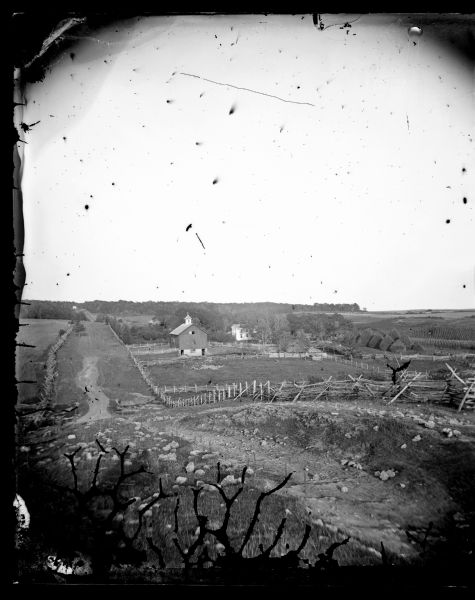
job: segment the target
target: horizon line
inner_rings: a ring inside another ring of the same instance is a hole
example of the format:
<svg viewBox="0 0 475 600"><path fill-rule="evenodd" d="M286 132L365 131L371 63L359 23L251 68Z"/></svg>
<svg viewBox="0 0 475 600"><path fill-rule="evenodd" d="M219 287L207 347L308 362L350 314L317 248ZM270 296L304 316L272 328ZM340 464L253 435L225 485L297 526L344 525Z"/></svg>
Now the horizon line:
<svg viewBox="0 0 475 600"><path fill-rule="evenodd" d="M130 302L138 304L145 303L167 303L190 304L266 304L289 305L299 305L312 307L316 304L359 304L356 302L342 302L338 303L326 302L317 302L312 304L301 302L281 302L269 300L263 301L230 301L224 302L204 300L198 301L194 300L190 301L180 300L128 300L124 298L117 300L109 300L99 299L78 301L74 300L62 300L40 299L36 298L32 299L28 298L22 298L22 302L62 302L76 304L83 304L89 302L108 302L112 303L123 302ZM474 307L458 308L420 308L380 309L366 309L360 308L359 312L396 312L419 311L444 312L445 311L475 311L475 305Z"/></svg>

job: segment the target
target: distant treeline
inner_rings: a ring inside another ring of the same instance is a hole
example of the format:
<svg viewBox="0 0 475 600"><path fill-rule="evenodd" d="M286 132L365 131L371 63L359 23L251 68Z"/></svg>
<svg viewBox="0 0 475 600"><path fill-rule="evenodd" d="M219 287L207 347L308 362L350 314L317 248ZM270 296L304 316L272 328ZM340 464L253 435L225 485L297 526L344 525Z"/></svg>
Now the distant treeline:
<svg viewBox="0 0 475 600"><path fill-rule="evenodd" d="M257 303L214 303L162 302L102 301L98 300L83 303L63 302L31 301L31 306L23 306L21 316L25 318L50 318L71 320L82 310L86 310L96 315L96 321L108 322L125 343L139 343L143 341L168 341L170 331L182 323L187 313L191 315L194 323L201 325L207 332L210 340L222 342L232 341L231 326L237 322L248 328L253 340L265 343L276 343L282 351L296 345L300 348L306 346L309 339L330 339L335 337L349 339L352 335L353 325L336 311L337 307L344 312L353 312L360 308L355 304L318 304L312 305L263 302ZM126 318L139 315L150 315L149 323L133 323Z"/></svg>
<svg viewBox="0 0 475 600"><path fill-rule="evenodd" d="M313 307L315 311L328 312L361 312L362 309L360 307L357 303L349 304L343 303L339 304L327 303L314 303Z"/></svg>
<svg viewBox="0 0 475 600"><path fill-rule="evenodd" d="M261 316L279 313L304 312L357 312L361 310L357 303L347 304L343 303L335 304L327 303L301 304L278 303L268 302L244 303L181 302L176 301L162 302L136 302L123 300L115 301L104 301L97 300L82 303L81 307L93 313L99 313L113 315L156 315L157 317L174 314L180 311L192 314L202 310L221 315L234 323L239 321L254 322Z"/></svg>
<svg viewBox="0 0 475 600"><path fill-rule="evenodd" d="M32 300L30 301L24 301L29 303L28 305L24 304L21 305L20 318L29 319L44 319L73 320L77 312L73 308L76 304L72 302L64 302L42 301Z"/></svg>

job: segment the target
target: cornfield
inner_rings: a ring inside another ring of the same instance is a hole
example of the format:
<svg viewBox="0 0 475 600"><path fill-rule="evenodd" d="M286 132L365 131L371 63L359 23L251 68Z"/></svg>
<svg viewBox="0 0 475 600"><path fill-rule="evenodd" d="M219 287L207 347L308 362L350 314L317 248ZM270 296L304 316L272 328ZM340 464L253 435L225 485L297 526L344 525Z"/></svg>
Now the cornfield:
<svg viewBox="0 0 475 600"><path fill-rule="evenodd" d="M411 338L414 343L418 343L425 347L428 346L432 346L440 348L450 348L463 350L464 349L475 349L475 339L448 339L431 336L429 337L417 337Z"/></svg>
<svg viewBox="0 0 475 600"><path fill-rule="evenodd" d="M467 328L448 326L441 326L439 327L417 327L411 330L411 338L427 338L453 341L464 340L475 343L475 328Z"/></svg>

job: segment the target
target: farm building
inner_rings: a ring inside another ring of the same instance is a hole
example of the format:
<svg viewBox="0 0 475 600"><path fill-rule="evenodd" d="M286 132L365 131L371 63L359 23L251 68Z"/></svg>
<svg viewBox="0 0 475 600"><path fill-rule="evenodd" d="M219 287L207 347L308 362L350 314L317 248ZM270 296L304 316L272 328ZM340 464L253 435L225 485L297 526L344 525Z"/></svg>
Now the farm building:
<svg viewBox="0 0 475 600"><path fill-rule="evenodd" d="M250 331L246 327L242 326L239 324L233 324L231 328L231 332L237 341L249 340L252 337Z"/></svg>
<svg viewBox="0 0 475 600"><path fill-rule="evenodd" d="M188 313L185 318L185 322L170 332L170 346L177 349L179 351L179 355L205 355L208 341L208 337L206 332L202 328L197 325L193 324L192 319Z"/></svg>

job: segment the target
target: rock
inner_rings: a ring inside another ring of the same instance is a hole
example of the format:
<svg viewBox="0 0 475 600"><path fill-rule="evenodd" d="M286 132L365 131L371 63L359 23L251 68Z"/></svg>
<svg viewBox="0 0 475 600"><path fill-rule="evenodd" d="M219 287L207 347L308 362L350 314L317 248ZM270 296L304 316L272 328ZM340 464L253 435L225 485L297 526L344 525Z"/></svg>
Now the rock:
<svg viewBox="0 0 475 600"><path fill-rule="evenodd" d="M194 473L196 477L203 477L205 474L205 470L201 469L197 469Z"/></svg>
<svg viewBox="0 0 475 600"><path fill-rule="evenodd" d="M425 427L428 428L432 429L435 428L435 422L433 421L426 421L424 424Z"/></svg>
<svg viewBox="0 0 475 600"><path fill-rule="evenodd" d="M188 482L187 478L182 476L178 476L175 481L176 481L177 484L182 485Z"/></svg>
<svg viewBox="0 0 475 600"><path fill-rule="evenodd" d="M344 465L348 464L348 459L340 459L342 460L340 462L342 466L346 466Z"/></svg>
<svg viewBox="0 0 475 600"><path fill-rule="evenodd" d="M250 467L246 469L246 475L252 475L254 474L254 470Z"/></svg>
<svg viewBox="0 0 475 600"><path fill-rule="evenodd" d="M257 429L256 427L253 431L253 434L256 435L259 431L258 427Z"/></svg>
<svg viewBox="0 0 475 600"><path fill-rule="evenodd" d="M347 493L349 491L348 487L344 486L342 486L341 485L340 490L343 493Z"/></svg>
<svg viewBox="0 0 475 600"><path fill-rule="evenodd" d="M221 486L231 485L234 484L239 483L240 480L239 479L235 479L233 475L227 475L220 483Z"/></svg>
<svg viewBox="0 0 475 600"><path fill-rule="evenodd" d="M169 461L176 461L176 454L172 452L173 453L164 454L160 454L158 457L159 459Z"/></svg>
<svg viewBox="0 0 475 600"><path fill-rule="evenodd" d="M172 441L170 444L170 447L175 449L179 447L179 445L176 441Z"/></svg>
<svg viewBox="0 0 475 600"><path fill-rule="evenodd" d="M76 435L72 434L71 434L67 436L67 439L76 439Z"/></svg>
<svg viewBox="0 0 475 600"><path fill-rule="evenodd" d="M30 452L30 447L26 446L21 446L19 450L21 451L19 452Z"/></svg>
<svg viewBox="0 0 475 600"><path fill-rule="evenodd" d="M207 453L202 456L203 459L210 459L218 457L216 453Z"/></svg>
<svg viewBox="0 0 475 600"><path fill-rule="evenodd" d="M405 444L402 444L400 448L402 449L406 449L407 448L407 444L403 443Z"/></svg>
<svg viewBox="0 0 475 600"><path fill-rule="evenodd" d="M267 444L268 443L264 440L262 440L260 445L262 446L266 446Z"/></svg>
<svg viewBox="0 0 475 600"><path fill-rule="evenodd" d="M205 483L203 485L203 490L211 492L216 492L218 491L217 488L212 485Z"/></svg>
<svg viewBox="0 0 475 600"><path fill-rule="evenodd" d="M379 426L377 425L373 427L374 432L375 431L378 431L379 430Z"/></svg>
<svg viewBox="0 0 475 600"><path fill-rule="evenodd" d="M195 470L195 466L193 462L189 462L186 466L185 469L187 473L191 473Z"/></svg>
<svg viewBox="0 0 475 600"><path fill-rule="evenodd" d="M462 434L459 430L455 429L453 431L453 435L458 436L462 435Z"/></svg>
<svg viewBox="0 0 475 600"><path fill-rule="evenodd" d="M345 433L345 437L347 438L351 438L353 436L349 433Z"/></svg>
<svg viewBox="0 0 475 600"><path fill-rule="evenodd" d="M401 488L405 488L407 486L403 483L401 483L399 484Z"/></svg>
<svg viewBox="0 0 475 600"><path fill-rule="evenodd" d="M170 451L171 447L171 444L170 443L162 447L162 450L166 452Z"/></svg>
<svg viewBox="0 0 475 600"><path fill-rule="evenodd" d="M199 450L192 450L191 452L190 450L190 455L193 456L195 456L201 453Z"/></svg>
<svg viewBox="0 0 475 600"><path fill-rule="evenodd" d="M379 478L383 481L385 481L389 478L388 474L384 471L379 474Z"/></svg>
<svg viewBox="0 0 475 600"><path fill-rule="evenodd" d="M418 442L422 440L420 439L422 439L420 435L416 435L413 439L412 437L412 442Z"/></svg>

